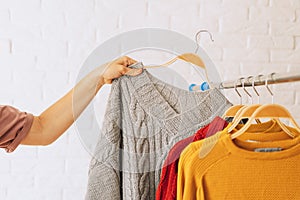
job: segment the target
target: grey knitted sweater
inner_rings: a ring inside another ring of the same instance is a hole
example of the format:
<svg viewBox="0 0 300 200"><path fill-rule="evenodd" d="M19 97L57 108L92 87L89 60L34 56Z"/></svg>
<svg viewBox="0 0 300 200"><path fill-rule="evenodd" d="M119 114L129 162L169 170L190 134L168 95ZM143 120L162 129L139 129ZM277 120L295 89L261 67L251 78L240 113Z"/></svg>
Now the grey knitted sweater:
<svg viewBox="0 0 300 200"><path fill-rule="evenodd" d="M140 75L133 77L123 76L113 82L106 110L104 121L95 152L94 157L91 162L89 172L88 189L86 195L86 200L118 200L122 199L129 200L150 200L155 199L155 195L156 187L159 182L161 168L170 148L177 142L182 139L190 136L195 133L198 129L211 122L215 117L223 114L230 105L230 104L220 91L216 89L209 90L204 92L191 92L174 87L156 78L145 70ZM143 67L142 63L136 63L130 67L138 68Z"/></svg>

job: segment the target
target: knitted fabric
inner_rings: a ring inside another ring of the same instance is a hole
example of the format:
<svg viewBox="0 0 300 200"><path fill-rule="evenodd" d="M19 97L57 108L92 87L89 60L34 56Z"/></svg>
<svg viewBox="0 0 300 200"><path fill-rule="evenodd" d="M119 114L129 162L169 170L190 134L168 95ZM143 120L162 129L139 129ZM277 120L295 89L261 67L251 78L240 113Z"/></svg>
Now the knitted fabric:
<svg viewBox="0 0 300 200"><path fill-rule="evenodd" d="M190 136L200 128L211 122L215 117L223 114L230 105L228 101L220 91L216 89L209 90L204 92L191 92L174 87L156 78L145 70L141 74L133 77L129 76L123 76L113 82L104 118L104 122L93 158L90 165L89 174L88 188L86 196L86 200L96 200L103 199L118 200L122 199L129 200L150 200L155 199L155 191L160 179L160 172L164 161L170 148L177 142L182 139ZM142 63L137 63L131 66L133 68L143 68Z"/></svg>
<svg viewBox="0 0 300 200"><path fill-rule="evenodd" d="M249 136L254 135L261 135L256 138L262 138L263 142L253 140L248 138L231 140L231 135L227 133L227 128L223 131L218 133L213 136L197 142L191 143L182 153L180 157L178 168L177 197L178 200L196 199L202 200L207 199L222 199L265 200L300 199L300 178L300 169L299 165L300 161L300 136L293 139L278 140L283 133L265 133L261 134L257 132L248 134L244 133ZM211 145L213 145L212 149L205 157L201 156L201 151Z"/></svg>

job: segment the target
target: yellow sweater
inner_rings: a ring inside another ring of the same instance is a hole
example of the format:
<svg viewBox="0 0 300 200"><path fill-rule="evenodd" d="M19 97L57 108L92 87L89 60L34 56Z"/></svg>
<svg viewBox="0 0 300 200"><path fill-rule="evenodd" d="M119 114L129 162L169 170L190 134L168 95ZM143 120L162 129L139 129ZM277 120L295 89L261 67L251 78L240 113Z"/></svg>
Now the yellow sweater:
<svg viewBox="0 0 300 200"><path fill-rule="evenodd" d="M284 136L285 133L274 133L250 134L244 133L242 138L237 139L233 141L227 132L228 128L211 137L201 141L192 143L185 149L181 155L178 168L177 197L178 200L207 199L217 200L222 199L234 200L257 199L267 200L300 199L300 137L289 139L278 140L277 136ZM252 138L247 138L252 140L248 142L245 137L251 135L261 139L262 142L254 142ZM262 152L272 150L273 147L274 152Z"/></svg>

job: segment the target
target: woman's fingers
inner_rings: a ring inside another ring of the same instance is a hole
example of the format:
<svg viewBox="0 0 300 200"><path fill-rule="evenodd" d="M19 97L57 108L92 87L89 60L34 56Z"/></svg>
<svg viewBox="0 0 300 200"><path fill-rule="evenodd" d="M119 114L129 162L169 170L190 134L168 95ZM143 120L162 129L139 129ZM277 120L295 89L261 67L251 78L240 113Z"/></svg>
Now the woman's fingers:
<svg viewBox="0 0 300 200"><path fill-rule="evenodd" d="M131 68L127 67L137 62L133 59L129 57L125 56L124 56L120 58L119 58L114 61L110 63L108 63L108 65L103 74L102 75L106 84L111 84L113 79L114 79L118 78L123 75L135 76L140 74L141 72L142 74L143 69L139 69Z"/></svg>
<svg viewBox="0 0 300 200"><path fill-rule="evenodd" d="M124 56L120 58L121 63L119 63L127 67L128 66L129 66L137 62L137 61L127 56Z"/></svg>
<svg viewBox="0 0 300 200"><path fill-rule="evenodd" d="M124 67L123 70L124 73L125 71L124 75L122 72L123 75L135 76L138 75L142 73L143 69L139 68L138 69L134 68L132 68Z"/></svg>

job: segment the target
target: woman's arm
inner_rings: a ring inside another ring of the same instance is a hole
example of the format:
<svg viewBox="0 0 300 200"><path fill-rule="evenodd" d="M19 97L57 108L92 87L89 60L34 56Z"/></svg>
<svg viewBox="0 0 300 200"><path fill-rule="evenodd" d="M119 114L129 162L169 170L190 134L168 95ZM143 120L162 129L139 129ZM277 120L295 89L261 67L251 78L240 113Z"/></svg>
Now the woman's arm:
<svg viewBox="0 0 300 200"><path fill-rule="evenodd" d="M123 57L101 66L91 72L86 76L73 88L64 96L48 108L38 116L34 116L34 119L30 131L21 143L27 145L47 145L52 143L66 131L73 123L87 106L103 85L107 83L110 84L112 80L126 74L134 76L142 72L142 69L131 69L126 67L136 62L132 59L128 57Z"/></svg>

